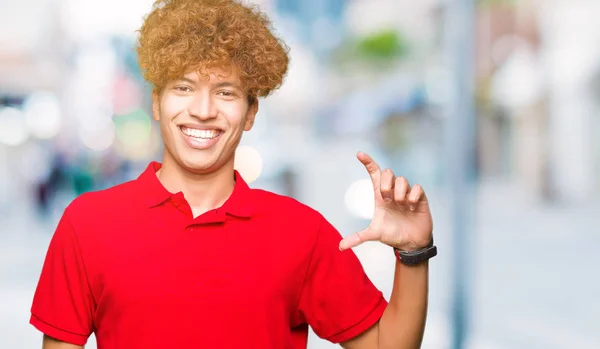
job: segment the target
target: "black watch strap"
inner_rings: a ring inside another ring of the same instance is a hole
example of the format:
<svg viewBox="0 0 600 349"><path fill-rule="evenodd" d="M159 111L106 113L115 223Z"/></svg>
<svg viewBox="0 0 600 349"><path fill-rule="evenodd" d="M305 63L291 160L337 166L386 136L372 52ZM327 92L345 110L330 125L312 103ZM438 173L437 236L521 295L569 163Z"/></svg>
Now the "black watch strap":
<svg viewBox="0 0 600 349"><path fill-rule="evenodd" d="M394 248L394 252L396 256L400 261L402 263L406 265L417 265L432 258L437 255L437 247L433 243L433 238L430 243L424 248L418 250L410 251L404 251Z"/></svg>

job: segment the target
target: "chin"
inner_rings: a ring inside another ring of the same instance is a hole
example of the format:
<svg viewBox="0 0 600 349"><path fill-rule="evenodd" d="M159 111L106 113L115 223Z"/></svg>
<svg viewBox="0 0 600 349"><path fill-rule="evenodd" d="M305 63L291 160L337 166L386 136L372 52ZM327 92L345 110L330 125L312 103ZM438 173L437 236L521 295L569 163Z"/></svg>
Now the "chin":
<svg viewBox="0 0 600 349"><path fill-rule="evenodd" d="M182 161L183 168L190 172L200 174L205 174L214 172L220 167L216 163L212 162L204 161L186 161Z"/></svg>
<svg viewBox="0 0 600 349"><path fill-rule="evenodd" d="M192 173L201 174L206 174L211 173L216 171L224 165L217 160L212 158L208 158L189 157L183 156L179 158L179 164L186 170Z"/></svg>

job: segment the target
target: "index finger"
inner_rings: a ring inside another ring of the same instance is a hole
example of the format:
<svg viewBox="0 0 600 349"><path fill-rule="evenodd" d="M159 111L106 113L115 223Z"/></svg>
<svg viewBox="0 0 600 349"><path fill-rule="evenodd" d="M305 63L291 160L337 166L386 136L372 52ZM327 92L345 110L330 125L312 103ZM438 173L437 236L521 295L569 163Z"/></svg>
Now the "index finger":
<svg viewBox="0 0 600 349"><path fill-rule="evenodd" d="M368 172L371 178L374 188L377 189L380 187L380 181L381 171L379 165L367 154L363 152L358 152L357 157L360 162L364 165Z"/></svg>

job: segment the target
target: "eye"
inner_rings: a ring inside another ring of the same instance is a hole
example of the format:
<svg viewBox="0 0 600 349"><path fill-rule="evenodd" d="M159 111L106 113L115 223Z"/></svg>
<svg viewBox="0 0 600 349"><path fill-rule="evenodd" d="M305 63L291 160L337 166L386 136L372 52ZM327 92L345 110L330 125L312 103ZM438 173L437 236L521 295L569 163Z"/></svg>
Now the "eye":
<svg viewBox="0 0 600 349"><path fill-rule="evenodd" d="M179 85L174 87L175 90L181 92L190 92L192 91L190 87L189 86Z"/></svg>
<svg viewBox="0 0 600 349"><path fill-rule="evenodd" d="M235 93L231 91L225 90L221 91L220 92L219 90L218 95L226 97L235 97Z"/></svg>

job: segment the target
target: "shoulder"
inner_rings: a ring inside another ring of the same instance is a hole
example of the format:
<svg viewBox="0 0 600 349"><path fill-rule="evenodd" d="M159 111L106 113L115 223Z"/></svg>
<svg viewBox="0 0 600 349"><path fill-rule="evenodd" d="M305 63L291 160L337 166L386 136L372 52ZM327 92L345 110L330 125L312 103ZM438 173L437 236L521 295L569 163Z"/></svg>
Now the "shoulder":
<svg viewBox="0 0 600 349"><path fill-rule="evenodd" d="M135 204L138 190L136 190L137 187L135 179L105 189L83 193L77 197L69 204L65 210L65 214L69 217L71 221L88 221L93 218L96 222L101 217L111 216L116 213L129 211L126 209L131 207Z"/></svg>
<svg viewBox="0 0 600 349"><path fill-rule="evenodd" d="M264 214L271 216L278 216L285 220L293 219L297 222L299 221L314 224L320 224L324 218L321 213L297 199L287 196L260 189L252 189L252 197L256 211L259 215Z"/></svg>

